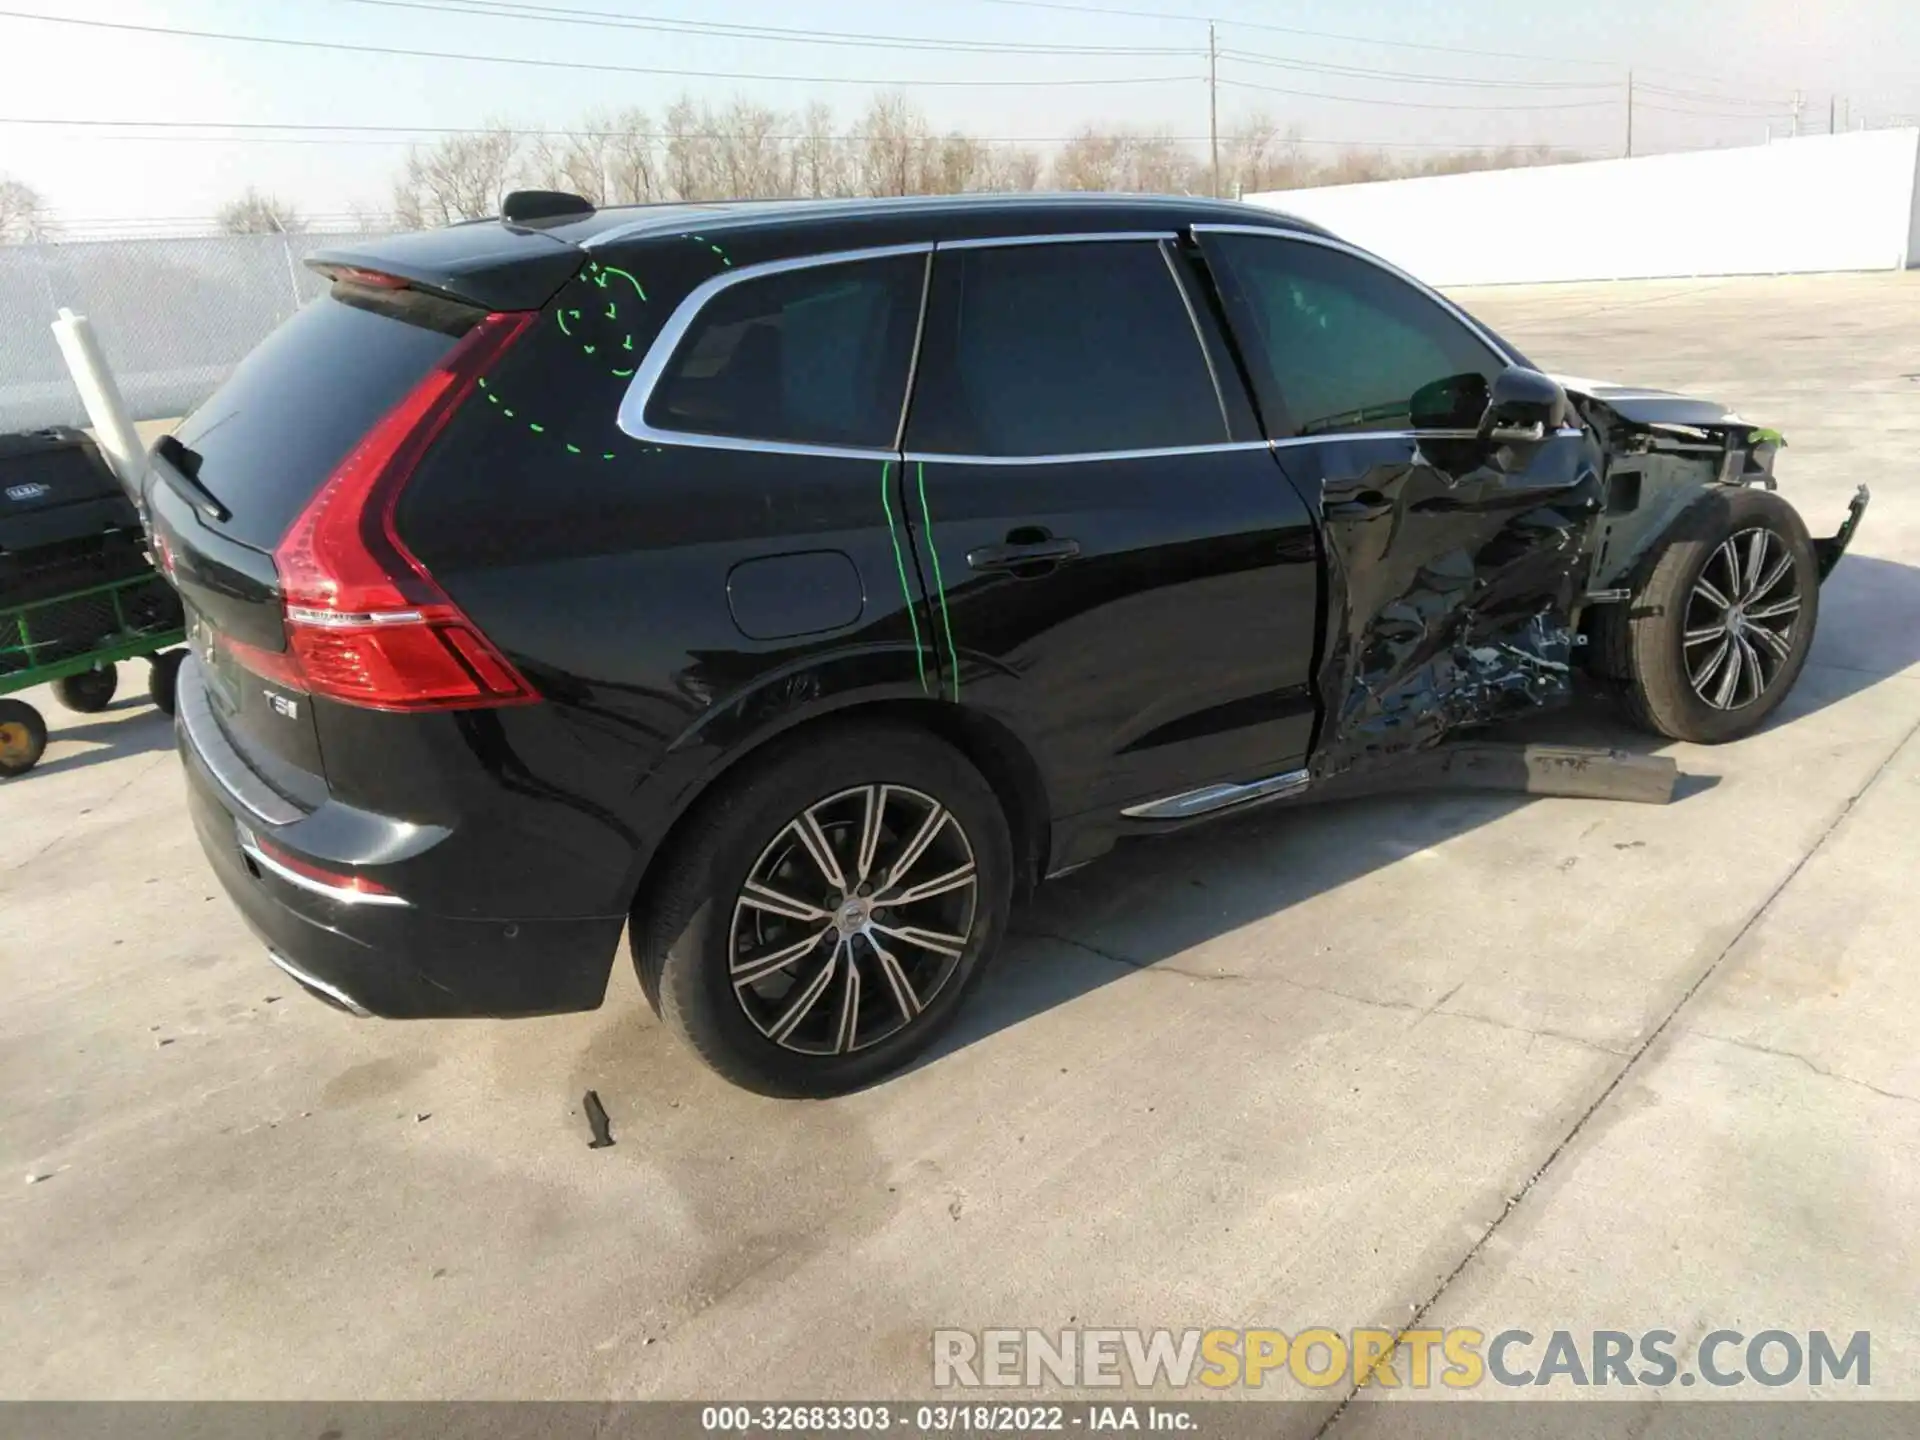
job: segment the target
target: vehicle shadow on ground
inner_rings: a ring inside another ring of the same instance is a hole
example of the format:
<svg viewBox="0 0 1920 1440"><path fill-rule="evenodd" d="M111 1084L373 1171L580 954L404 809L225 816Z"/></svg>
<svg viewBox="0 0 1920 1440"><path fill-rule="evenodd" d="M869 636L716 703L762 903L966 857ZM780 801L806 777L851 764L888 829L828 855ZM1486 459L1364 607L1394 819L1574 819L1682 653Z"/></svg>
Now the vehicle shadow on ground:
<svg viewBox="0 0 1920 1440"><path fill-rule="evenodd" d="M22 779L27 782L57 772L69 772L131 756L161 751L173 746L172 721L144 699L128 697L91 716L80 716L52 707L39 707L47 723L49 752L59 748L65 751L45 760ZM76 741L89 747L76 752L64 748Z"/></svg>
<svg viewBox="0 0 1920 1440"><path fill-rule="evenodd" d="M1024 1020L1507 816L1537 798L1515 793L1421 790L1312 804L1275 805L1173 835L1125 842L1103 860L1049 885L1012 916L1003 952L948 1036L919 1063L927 1065ZM1766 728L1804 724L1834 703L1920 664L1920 568L1866 557L1848 557L1824 587L1819 631L1808 672ZM1567 710L1482 732L1478 738L1603 746L1642 755L1669 751L1672 743L1629 726L1602 695L1588 690ZM1719 783L1699 758L1687 757L1671 804L1684 804Z"/></svg>

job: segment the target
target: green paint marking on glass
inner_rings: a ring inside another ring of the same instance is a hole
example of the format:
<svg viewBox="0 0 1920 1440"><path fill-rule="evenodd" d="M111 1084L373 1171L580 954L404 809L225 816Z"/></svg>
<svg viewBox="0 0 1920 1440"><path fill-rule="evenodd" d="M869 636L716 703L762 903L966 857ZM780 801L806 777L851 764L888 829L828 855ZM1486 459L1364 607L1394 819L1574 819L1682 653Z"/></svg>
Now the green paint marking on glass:
<svg viewBox="0 0 1920 1440"><path fill-rule="evenodd" d="M537 434L544 433L544 426L537 423L530 422L529 427L530 431Z"/></svg>
<svg viewBox="0 0 1920 1440"><path fill-rule="evenodd" d="M630 284L641 301L645 302L647 298L643 289L637 279L630 273L616 267L606 267L604 273L608 276L619 276ZM605 285L604 277L599 283Z"/></svg>
<svg viewBox="0 0 1920 1440"><path fill-rule="evenodd" d="M609 301L605 318L612 319L617 319L617 306L616 302Z"/></svg>
<svg viewBox="0 0 1920 1440"><path fill-rule="evenodd" d="M582 453L581 448L571 443L567 443L565 447L569 453L577 455Z"/></svg>
<svg viewBox="0 0 1920 1440"><path fill-rule="evenodd" d="M590 355L594 354L597 350L597 346L589 345L585 345L582 347L585 354Z"/></svg>
<svg viewBox="0 0 1920 1440"><path fill-rule="evenodd" d="M634 349L632 336L629 334L624 339L622 349L630 353Z"/></svg>
<svg viewBox="0 0 1920 1440"><path fill-rule="evenodd" d="M502 403L497 393L489 392L488 398L492 404L499 405Z"/></svg>
<svg viewBox="0 0 1920 1440"><path fill-rule="evenodd" d="M484 390L489 388L486 376L479 376L476 381L478 387Z"/></svg>
<svg viewBox="0 0 1920 1440"><path fill-rule="evenodd" d="M512 419L515 415L515 411L510 408L503 408L503 414L507 417Z"/></svg>
<svg viewBox="0 0 1920 1440"><path fill-rule="evenodd" d="M634 368L630 368L624 369L616 369L611 372L616 378L626 378L632 376L635 372Z"/></svg>
<svg viewBox="0 0 1920 1440"><path fill-rule="evenodd" d="M573 332L567 322L568 313L578 316L578 311L557 310L556 315L556 321L563 334L571 336Z"/></svg>
<svg viewBox="0 0 1920 1440"><path fill-rule="evenodd" d="M894 552L906 610L912 630L920 685L924 694L928 689L923 648L916 615L916 609L907 579L903 556L889 498L890 460L882 464L881 497Z"/></svg>
<svg viewBox="0 0 1920 1440"><path fill-rule="evenodd" d="M616 459L616 457L614 452L604 452L601 458L604 460L609 461Z"/></svg>
<svg viewBox="0 0 1920 1440"><path fill-rule="evenodd" d="M925 488L923 462L916 462L918 494L927 530L927 548L931 556L939 604L952 670L953 699L958 702L960 689L960 667L940 567L939 548L934 536L932 521Z"/></svg>

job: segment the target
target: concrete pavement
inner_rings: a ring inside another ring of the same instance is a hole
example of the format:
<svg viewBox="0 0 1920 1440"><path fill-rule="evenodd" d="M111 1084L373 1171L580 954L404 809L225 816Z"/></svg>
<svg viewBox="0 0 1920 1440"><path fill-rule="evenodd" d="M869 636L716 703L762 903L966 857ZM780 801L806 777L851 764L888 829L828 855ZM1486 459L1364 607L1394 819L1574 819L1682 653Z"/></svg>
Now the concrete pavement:
<svg viewBox="0 0 1920 1440"><path fill-rule="evenodd" d="M323 1010L270 968L217 891L191 836L165 722L141 704L80 718L47 706L57 737L41 772L0 789L0 1330L0 1395L160 1397L867 1397L927 1394L936 1327L1472 1325L1481 1328L1872 1329L1874 1396L1920 1397L1911 1243L1920 1184L1920 1017L1903 941L1920 930L1920 510L1905 477L1920 429L1920 274L1499 289L1461 297L1549 369L1700 390L1788 433L1782 489L1827 534L1859 479L1877 490L1863 535L1824 593L1821 634L1799 690L1765 733L1729 748L1670 747L1689 779L1670 807L1441 794L1276 813L1124 851L1043 894L940 1056L847 1101L784 1105L729 1090L683 1053L646 1011L623 958L600 1013L539 1021L377 1024ZM1644 743L1584 711L1524 733ZM580 1095L603 1097L618 1144L589 1152ZM1351 1405L1336 1435L1403 1427L1397 1408ZM1311 1434L1345 1392L1287 1421Z"/></svg>

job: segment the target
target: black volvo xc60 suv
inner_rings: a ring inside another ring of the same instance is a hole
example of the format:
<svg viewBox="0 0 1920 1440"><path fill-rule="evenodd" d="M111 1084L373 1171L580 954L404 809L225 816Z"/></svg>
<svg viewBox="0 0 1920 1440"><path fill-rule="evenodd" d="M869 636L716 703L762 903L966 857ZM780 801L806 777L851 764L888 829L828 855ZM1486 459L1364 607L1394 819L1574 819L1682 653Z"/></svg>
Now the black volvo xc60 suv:
<svg viewBox="0 0 1920 1440"><path fill-rule="evenodd" d="M148 502L156 555L187 601L195 656L179 677L177 726L199 836L225 887L282 969L343 1009L386 1017L537 1014L599 1006L624 926L646 996L716 1070L769 1093L832 1094L896 1068L938 1035L994 951L1016 897L1128 836L1290 797L1483 720L1560 701L1582 663L1661 732L1711 741L1752 729L1794 681L1811 637L1819 582L1851 532L1817 543L1771 489L1773 437L1702 401L1554 382L1445 299L1314 227L1250 207L1188 200L1040 197L593 209L567 196L515 195L504 217L317 256L331 288L263 343L154 455Z"/></svg>

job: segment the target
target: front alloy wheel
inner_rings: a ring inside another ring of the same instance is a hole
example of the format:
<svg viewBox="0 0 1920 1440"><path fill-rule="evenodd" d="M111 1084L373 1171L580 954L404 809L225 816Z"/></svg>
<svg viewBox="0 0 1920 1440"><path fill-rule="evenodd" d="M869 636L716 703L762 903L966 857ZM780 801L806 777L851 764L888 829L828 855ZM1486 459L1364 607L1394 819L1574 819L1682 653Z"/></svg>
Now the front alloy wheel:
<svg viewBox="0 0 1920 1440"><path fill-rule="evenodd" d="M735 1083L770 1095L825 1096L853 1090L899 1068L928 1047L952 1019L1001 938L1013 886L1012 844L999 797L967 756L929 732L895 722L822 723L743 762L671 837L659 878L637 901L631 933L635 965L649 1002L710 1066Z"/></svg>
<svg viewBox="0 0 1920 1440"><path fill-rule="evenodd" d="M889 1038L913 1023L951 980L974 928L979 877L972 844L956 816L935 798L909 787L880 783L839 792L805 808L760 853L734 901L729 947L732 988L752 1025L774 1043L805 1055L849 1054Z"/></svg>
<svg viewBox="0 0 1920 1440"><path fill-rule="evenodd" d="M1683 640L1690 684L1701 700L1719 712L1740 709L1758 700L1777 679L1793 652L1794 627L1803 605L1795 583L1795 557L1783 540L1764 527L1752 527L1730 537L1713 552L1690 594Z"/></svg>

